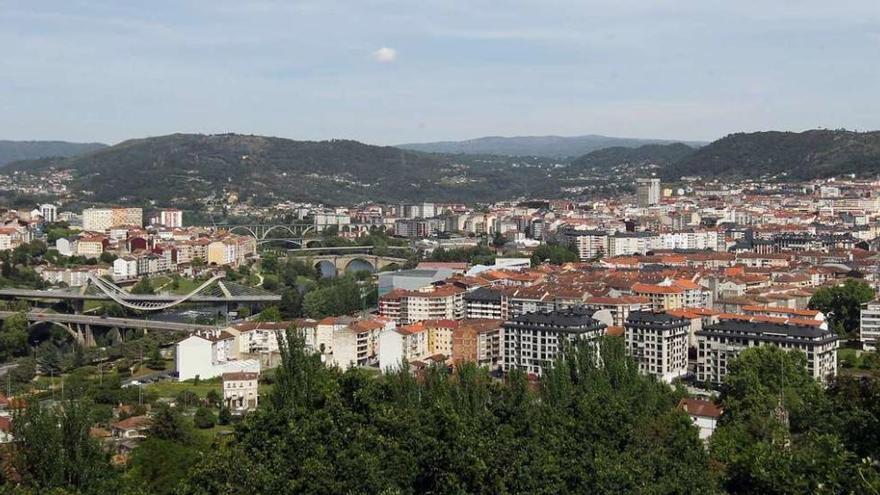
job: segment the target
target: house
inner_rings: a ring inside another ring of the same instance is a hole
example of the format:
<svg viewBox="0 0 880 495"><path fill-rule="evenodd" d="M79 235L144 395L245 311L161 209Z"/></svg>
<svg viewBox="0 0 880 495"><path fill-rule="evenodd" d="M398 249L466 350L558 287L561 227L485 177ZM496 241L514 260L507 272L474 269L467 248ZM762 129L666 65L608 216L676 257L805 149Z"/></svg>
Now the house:
<svg viewBox="0 0 880 495"><path fill-rule="evenodd" d="M259 383L259 372L230 372L222 374L223 390L223 401L227 408L234 414L242 414L246 412L254 410L258 407L259 399L258 391Z"/></svg>
<svg viewBox="0 0 880 495"><path fill-rule="evenodd" d="M133 416L111 424L111 430L113 437L120 439L141 439L146 438L148 431L152 424L152 420L147 416Z"/></svg>
<svg viewBox="0 0 880 495"><path fill-rule="evenodd" d="M701 399L683 398L678 404L677 408L687 413L695 425L699 430L699 438L704 441L707 441L713 433L724 411L712 402L707 400Z"/></svg>

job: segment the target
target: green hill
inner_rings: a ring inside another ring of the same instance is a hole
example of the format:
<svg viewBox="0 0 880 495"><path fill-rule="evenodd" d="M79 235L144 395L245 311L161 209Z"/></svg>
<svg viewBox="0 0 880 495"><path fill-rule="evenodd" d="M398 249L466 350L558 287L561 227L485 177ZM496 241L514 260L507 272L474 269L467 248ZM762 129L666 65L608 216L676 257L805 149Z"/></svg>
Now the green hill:
<svg viewBox="0 0 880 495"><path fill-rule="evenodd" d="M853 173L861 176L880 174L880 132L858 132L842 130L811 130L803 132L763 132L731 134L696 150L663 170L663 176L676 179L683 176L760 178L776 176L797 179L811 179Z"/></svg>

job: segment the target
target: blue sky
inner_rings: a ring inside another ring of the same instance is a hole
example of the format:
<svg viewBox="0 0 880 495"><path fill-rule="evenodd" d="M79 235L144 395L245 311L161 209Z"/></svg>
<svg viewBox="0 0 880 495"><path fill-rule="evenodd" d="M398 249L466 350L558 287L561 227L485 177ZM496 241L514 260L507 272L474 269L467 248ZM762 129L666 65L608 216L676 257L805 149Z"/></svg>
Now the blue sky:
<svg viewBox="0 0 880 495"><path fill-rule="evenodd" d="M731 132L774 129L795 130L820 127L868 130L880 127L880 1L704 0L493 1L429 0L388 1L152 0L148 2L58 0L0 0L0 139L56 139L116 142L129 138L180 132L242 132L305 139L350 138L378 144L470 138L487 135L599 134L638 137L711 140Z"/></svg>

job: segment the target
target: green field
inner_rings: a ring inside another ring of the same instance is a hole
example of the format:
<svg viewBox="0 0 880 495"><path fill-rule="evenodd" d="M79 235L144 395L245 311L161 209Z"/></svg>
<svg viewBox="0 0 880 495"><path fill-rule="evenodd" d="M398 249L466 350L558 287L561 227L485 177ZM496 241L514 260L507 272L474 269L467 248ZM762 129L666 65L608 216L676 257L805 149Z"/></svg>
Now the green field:
<svg viewBox="0 0 880 495"><path fill-rule="evenodd" d="M176 397L180 392L188 390L203 398L212 390L216 390L218 393L222 393L222 384L218 378L214 380L202 381L197 385L191 381L183 382L177 382L168 380L146 385L145 389L156 394L160 397L171 398Z"/></svg>

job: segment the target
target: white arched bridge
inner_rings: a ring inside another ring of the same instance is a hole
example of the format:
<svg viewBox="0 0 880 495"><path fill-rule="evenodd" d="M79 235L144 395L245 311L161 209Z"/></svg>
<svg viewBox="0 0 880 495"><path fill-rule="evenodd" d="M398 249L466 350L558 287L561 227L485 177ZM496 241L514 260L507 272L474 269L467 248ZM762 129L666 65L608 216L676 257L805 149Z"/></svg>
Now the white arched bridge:
<svg viewBox="0 0 880 495"><path fill-rule="evenodd" d="M313 241L305 238L307 234L313 234L317 232L317 226L310 224L245 224L243 225L236 225L224 226L229 232L252 237L255 239L258 245L275 242L282 242L299 247L307 247L308 243Z"/></svg>
<svg viewBox="0 0 880 495"><path fill-rule="evenodd" d="M84 301L91 300L115 302L126 308L142 311L161 311L185 303L215 304L222 303L278 303L282 296L260 289L241 285L223 280L223 275L215 275L187 294L166 293L162 294L131 294L110 281L90 274L87 285L73 288L48 290L12 289L0 289L0 298L60 301Z"/></svg>

